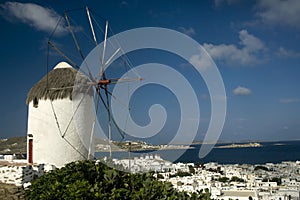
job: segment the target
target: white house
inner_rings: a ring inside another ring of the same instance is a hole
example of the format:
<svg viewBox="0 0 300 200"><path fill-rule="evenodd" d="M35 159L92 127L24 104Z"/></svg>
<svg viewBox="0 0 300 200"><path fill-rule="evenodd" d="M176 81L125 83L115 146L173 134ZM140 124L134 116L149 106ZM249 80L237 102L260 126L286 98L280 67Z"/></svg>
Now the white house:
<svg viewBox="0 0 300 200"><path fill-rule="evenodd" d="M240 190L242 191L236 190L233 190L229 191L222 191L221 195L216 198L219 200L227 200L234 199L243 200L247 200L251 199L256 200L258 199L258 196L256 192L251 190Z"/></svg>
<svg viewBox="0 0 300 200"><path fill-rule="evenodd" d="M27 96L28 114L27 147L27 157L29 163L42 164L40 163L51 164L60 167L72 161L88 159L93 157L93 135L91 135L93 129L94 115L93 89L88 84L88 80L86 76L80 73L65 62L60 62L45 76L32 87ZM82 84L80 88L77 82Z"/></svg>

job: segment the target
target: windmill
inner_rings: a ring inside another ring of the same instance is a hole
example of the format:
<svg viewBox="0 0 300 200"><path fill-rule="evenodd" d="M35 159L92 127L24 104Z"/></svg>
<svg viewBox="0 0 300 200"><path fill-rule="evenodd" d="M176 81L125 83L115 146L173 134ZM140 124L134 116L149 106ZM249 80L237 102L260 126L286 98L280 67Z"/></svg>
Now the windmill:
<svg viewBox="0 0 300 200"><path fill-rule="evenodd" d="M110 156L112 155L111 143L112 139L112 125L123 139L125 134L118 125L111 114L110 105L110 98L118 99L109 91L109 85L133 81L142 80L137 73L135 78L109 78L105 69L116 55L122 51L122 47L116 47L116 50L107 58L106 54L108 33L110 29L107 20L105 20L105 27L103 31L104 40L101 49L97 36L97 31L102 30L88 7L80 10L85 12L91 36L89 40L97 49L100 66L92 66L86 60L86 53L81 46L82 37L78 37L78 32L81 32L84 36L88 38L88 34L82 28L78 31L76 27L79 27L69 15L70 11L66 11L53 32L50 36L48 42L47 75L32 88L28 94L27 103L29 107L28 132L28 163L45 162L54 164L58 166L62 166L68 162L81 159L89 159L93 158L93 141L99 108L102 106L106 112L107 120L107 138ZM55 34L61 23L66 25L62 26L68 30L68 36L70 36L76 51L79 56L79 60L62 48L60 43L55 42ZM53 70L49 72L50 58L54 53L56 53L55 58L63 58L66 62L59 63ZM128 57L123 61L130 67ZM51 152L52 146L53 145L56 151ZM45 119L49 123L42 124ZM47 144L51 140L54 144ZM43 116L46 112L47 117ZM56 80L60 77L62 80ZM66 77L68 73L69 78Z"/></svg>

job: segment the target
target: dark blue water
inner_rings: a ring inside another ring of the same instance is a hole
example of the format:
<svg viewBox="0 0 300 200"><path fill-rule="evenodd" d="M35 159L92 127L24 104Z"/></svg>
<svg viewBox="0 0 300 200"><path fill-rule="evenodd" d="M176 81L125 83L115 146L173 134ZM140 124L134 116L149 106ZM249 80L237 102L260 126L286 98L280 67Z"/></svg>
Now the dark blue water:
<svg viewBox="0 0 300 200"><path fill-rule="evenodd" d="M182 150L173 150L151 151L145 151L137 152L137 154L132 153L131 157L132 156L136 156L153 152L154 154L158 153L163 159L173 161L175 160L172 158L180 153L183 154L174 162L189 162L198 163L217 162L221 164L262 164L270 162L275 163L279 163L283 161L295 161L300 160L300 141L284 141L282 142L264 142L260 144L264 145L262 147L236 148L215 148L205 157L201 159L198 156L201 145L193 145L194 149ZM128 152L117 153L113 153L113 157L120 158L128 157ZM108 156L108 153L101 153L97 152L96 157Z"/></svg>

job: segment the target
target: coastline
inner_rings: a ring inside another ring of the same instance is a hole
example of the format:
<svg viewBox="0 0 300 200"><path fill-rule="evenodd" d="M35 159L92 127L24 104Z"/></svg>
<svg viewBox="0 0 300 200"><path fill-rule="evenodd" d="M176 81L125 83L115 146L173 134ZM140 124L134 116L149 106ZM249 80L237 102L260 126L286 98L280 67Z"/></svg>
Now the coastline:
<svg viewBox="0 0 300 200"><path fill-rule="evenodd" d="M213 147L216 148L250 148L248 147L253 148L262 147L263 145L259 143L255 142L255 144L253 141L252 143L240 144L233 143L233 144L218 146Z"/></svg>
<svg viewBox="0 0 300 200"><path fill-rule="evenodd" d="M131 149L130 153L131 152L134 152L149 151L169 150L180 150L195 149L195 147L184 145L160 145L156 146L153 146L145 148L139 148ZM118 149L113 149L110 151L115 152L129 152L128 149L120 148ZM94 152L111 152L107 149L98 149Z"/></svg>

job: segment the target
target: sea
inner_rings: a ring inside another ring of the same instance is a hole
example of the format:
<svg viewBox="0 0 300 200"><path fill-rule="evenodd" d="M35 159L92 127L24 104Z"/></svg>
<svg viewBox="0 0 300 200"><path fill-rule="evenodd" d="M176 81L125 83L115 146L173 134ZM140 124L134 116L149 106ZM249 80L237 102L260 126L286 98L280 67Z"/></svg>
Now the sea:
<svg viewBox="0 0 300 200"><path fill-rule="evenodd" d="M255 164L276 163L280 163L284 161L300 161L300 141L282 141L278 142L260 142L261 147L253 147L231 148L213 148L211 152L207 156L203 158L199 158L199 151L202 144L191 145L192 149L174 149L155 151L148 150L144 151L132 152L131 151L130 156L128 152L113 152L112 155L113 158L126 158L130 157L139 156L159 154L161 158L174 162L193 163L201 163L216 162L220 164ZM105 152L96 152L95 154L96 158L100 158L105 156L109 156L109 153ZM216 147L226 145L224 144L217 144ZM177 155L181 155L180 157Z"/></svg>

